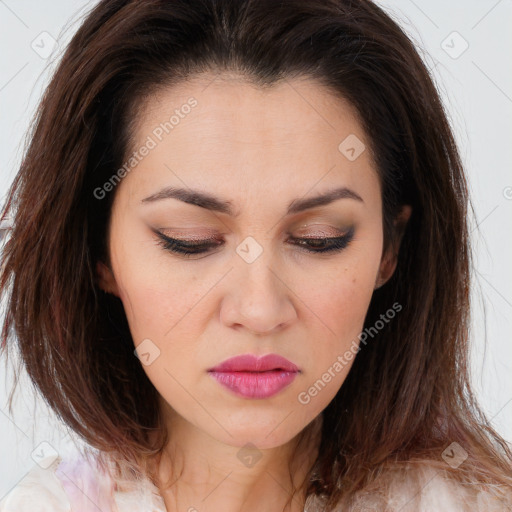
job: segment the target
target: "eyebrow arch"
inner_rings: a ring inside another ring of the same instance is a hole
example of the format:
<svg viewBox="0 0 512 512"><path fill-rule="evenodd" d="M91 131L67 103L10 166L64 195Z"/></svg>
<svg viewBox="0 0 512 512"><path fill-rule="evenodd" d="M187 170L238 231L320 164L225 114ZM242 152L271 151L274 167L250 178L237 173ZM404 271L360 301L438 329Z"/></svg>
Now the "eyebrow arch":
<svg viewBox="0 0 512 512"><path fill-rule="evenodd" d="M164 199L176 199L186 203L204 208L208 210L224 213L233 217L239 217L240 211L234 212L231 201L226 200L222 200L210 194L201 191L189 189L172 187L167 187L143 199L141 203L150 203ZM329 204L339 199L343 199L347 198L356 200L364 203L363 199L354 191L345 187L339 187L309 198L298 198L290 202L287 208L286 215L294 214L317 207Z"/></svg>

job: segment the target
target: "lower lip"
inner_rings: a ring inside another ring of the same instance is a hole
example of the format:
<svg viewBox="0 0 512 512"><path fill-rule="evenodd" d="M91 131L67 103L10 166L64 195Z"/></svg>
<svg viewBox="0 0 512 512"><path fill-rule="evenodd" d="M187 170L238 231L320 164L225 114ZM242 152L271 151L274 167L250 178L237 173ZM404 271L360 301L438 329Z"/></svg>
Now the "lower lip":
<svg viewBox="0 0 512 512"><path fill-rule="evenodd" d="M211 376L224 386L229 389L237 395L246 398L262 399L268 398L278 393L292 382L298 373L280 370L275 371L261 372L217 372L213 371L209 372Z"/></svg>

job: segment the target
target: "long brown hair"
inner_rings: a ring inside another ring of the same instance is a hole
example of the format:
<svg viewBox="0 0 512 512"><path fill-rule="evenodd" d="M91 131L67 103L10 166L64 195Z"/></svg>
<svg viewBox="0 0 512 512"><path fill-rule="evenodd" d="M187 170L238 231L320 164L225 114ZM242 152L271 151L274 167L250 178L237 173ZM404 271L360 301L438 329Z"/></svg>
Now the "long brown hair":
<svg viewBox="0 0 512 512"><path fill-rule="evenodd" d="M102 0L91 10L70 42L40 104L23 162L8 194L2 217L12 216L13 226L4 250L0 294L9 294L2 334L2 350L8 351L11 328L29 376L58 416L92 446L126 460L142 462L160 453L167 440L159 410L157 393L133 353L134 346L120 300L99 290L95 274L96 261L108 261L107 228L115 190L100 201L94 193L123 164L130 148L138 104L158 88L175 85L203 71L233 72L264 88L294 76L310 76L355 107L368 137L382 185L384 237L389 242L394 219L402 204L411 204L413 213L405 231L395 273L373 296L364 326L369 329L396 302L402 310L362 348L339 392L324 411L320 449L307 493L324 494L332 505L368 484L383 467L407 461L428 461L450 471L440 454L455 441L469 454L467 459L453 474L454 478L511 485L512 452L481 411L471 391L468 364L470 268L471 262L467 222L469 199L461 161L447 117L433 81L412 42L383 10L369 0L171 0Z"/></svg>

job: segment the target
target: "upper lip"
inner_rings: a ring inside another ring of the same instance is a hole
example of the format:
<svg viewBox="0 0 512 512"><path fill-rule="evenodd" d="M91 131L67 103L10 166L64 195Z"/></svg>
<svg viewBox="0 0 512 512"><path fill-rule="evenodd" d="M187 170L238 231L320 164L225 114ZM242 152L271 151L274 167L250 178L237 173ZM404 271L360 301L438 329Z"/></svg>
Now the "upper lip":
<svg viewBox="0 0 512 512"><path fill-rule="evenodd" d="M226 360L213 368L209 369L210 372L234 372L238 371L259 372L274 370L280 370L294 372L298 372L299 368L289 360L277 354L269 354L259 357L250 354L246 354L233 357Z"/></svg>

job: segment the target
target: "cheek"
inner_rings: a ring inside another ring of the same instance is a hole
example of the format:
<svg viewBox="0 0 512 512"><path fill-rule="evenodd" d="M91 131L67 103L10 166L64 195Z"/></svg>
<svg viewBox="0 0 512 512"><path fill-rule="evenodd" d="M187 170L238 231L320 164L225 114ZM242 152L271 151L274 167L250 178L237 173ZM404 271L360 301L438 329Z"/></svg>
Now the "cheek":
<svg viewBox="0 0 512 512"><path fill-rule="evenodd" d="M178 276L171 280L156 279L154 269L147 269L143 272L126 274L123 283L123 295L122 299L134 345L140 357L144 371L156 389L166 397L180 396L184 393L178 382L187 382L191 378L190 370L197 362L198 347L196 342L202 325L197 315L201 313L201 308L193 305L198 301L193 290L185 285ZM141 355L146 353L150 353L146 360Z"/></svg>
<svg viewBox="0 0 512 512"><path fill-rule="evenodd" d="M378 255L380 250L378 246L355 249L345 258L340 259L327 265L325 271L312 273L306 272L302 287L302 295L307 303L312 304L328 326L336 326L335 335L342 335L344 331L354 325L362 324L373 293L380 260Z"/></svg>
<svg viewBox="0 0 512 512"><path fill-rule="evenodd" d="M309 333L310 341L304 359L307 363L304 368L304 380L297 396L298 402L307 408L309 414L318 415L334 397L343 384L357 355L360 343L359 338L372 294L374 281L373 267L365 267L363 271L355 272L355 266L345 265L332 275L315 281L316 293L307 297L315 314L310 323L312 327Z"/></svg>
<svg viewBox="0 0 512 512"><path fill-rule="evenodd" d="M357 340L357 336L361 332L373 290L374 279L366 275L355 274L345 267L339 275L323 280L315 280L316 292L308 294L306 303L311 304L311 308L319 320L319 329L323 330L322 352L329 357L350 345L353 340Z"/></svg>
<svg viewBox="0 0 512 512"><path fill-rule="evenodd" d="M139 264L139 258L132 253L130 260L119 261L119 271L120 297L123 303L134 345L143 364L143 369L157 390L168 398L182 396L183 391L178 383L187 383L191 386L194 380L200 377L200 370L196 373L190 371L191 368L203 368L204 364L200 359L201 347L197 342L204 328L204 323L208 316L207 308L210 304L203 299L214 283L207 280L203 281L188 273L179 272L173 264L168 261L164 262L158 258L155 262L148 253L144 265ZM146 353L151 354L146 361L140 355Z"/></svg>
<svg viewBox="0 0 512 512"><path fill-rule="evenodd" d="M313 312L318 320L314 323L318 325L317 338L321 338L321 343L317 343L316 347L321 349L316 353L315 362L315 372L321 372L348 349L359 346L359 338L373 293L380 260L380 246L378 241L353 250L346 258L340 258L336 265L330 265L326 272L318 273L304 280L301 294L305 303Z"/></svg>
<svg viewBox="0 0 512 512"><path fill-rule="evenodd" d="M190 310L196 296L199 292L195 276L180 272L169 260L164 252L151 241L147 241L147 235L145 240L133 244L130 237L119 240L112 250L112 263L115 270L120 299L123 303L134 341L136 345L143 339L152 337L163 339L165 334Z"/></svg>

